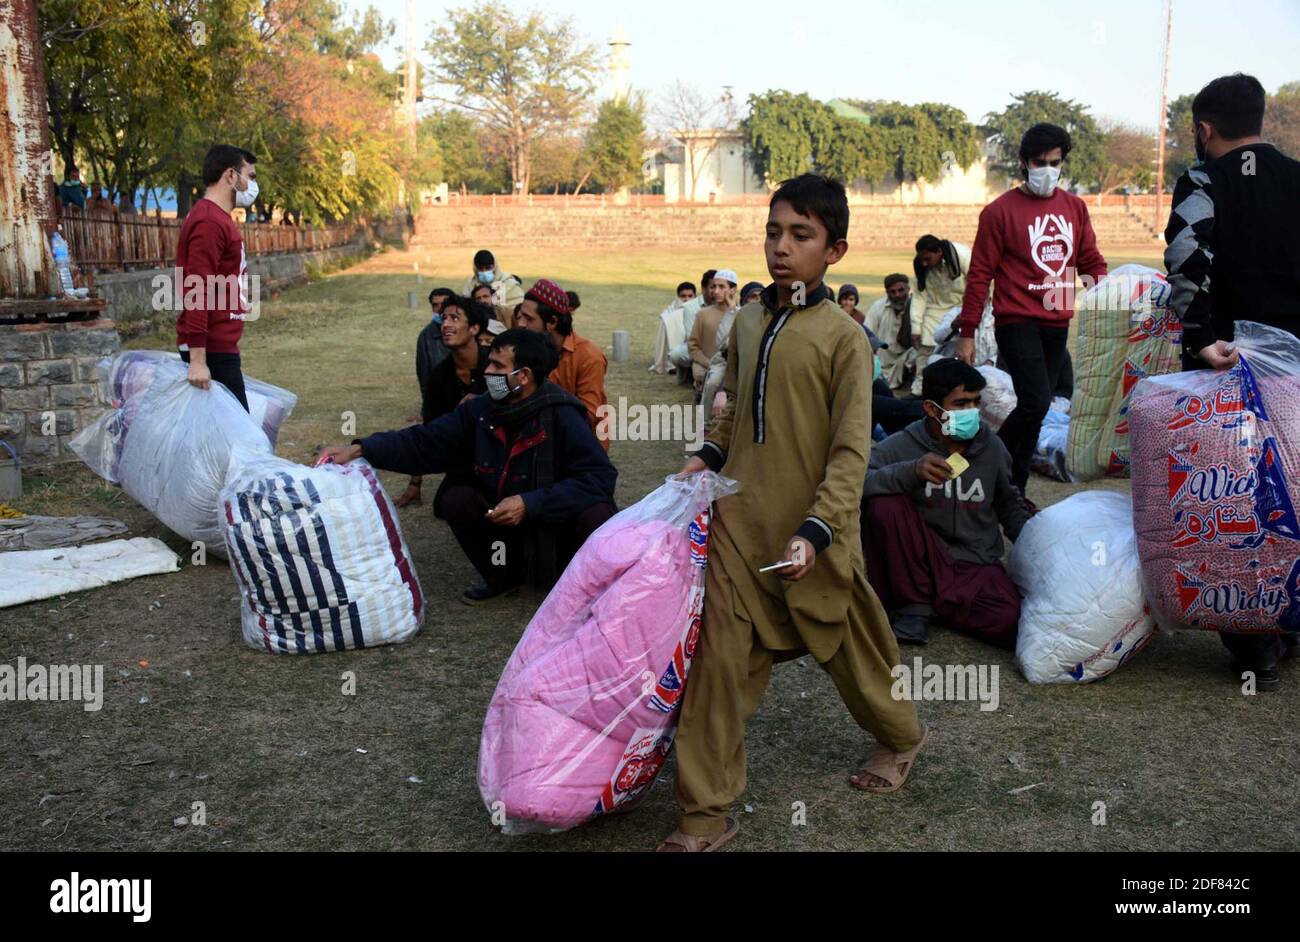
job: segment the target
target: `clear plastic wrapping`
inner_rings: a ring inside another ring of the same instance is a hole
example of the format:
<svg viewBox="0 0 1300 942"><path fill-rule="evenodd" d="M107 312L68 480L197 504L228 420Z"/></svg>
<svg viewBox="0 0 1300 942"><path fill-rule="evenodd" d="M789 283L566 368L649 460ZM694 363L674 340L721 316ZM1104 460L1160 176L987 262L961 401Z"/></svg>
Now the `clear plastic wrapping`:
<svg viewBox="0 0 1300 942"><path fill-rule="evenodd" d="M1023 594L1016 648L1016 664L1030 683L1081 683L1096 680L1114 671L1147 643L1157 625L1144 599L1133 524L1132 502L1127 494L1110 491L1084 491L1046 508L1026 522L1007 559L1007 570Z"/></svg>
<svg viewBox="0 0 1300 942"><path fill-rule="evenodd" d="M226 479L231 456L237 447L249 453L271 453L272 446L265 431L222 384L215 382L205 391L188 384L186 366L177 356L158 351L127 351L102 366L112 407L69 441L69 447L99 475L121 487L166 526L188 541L203 541L210 552L223 556L225 551L217 510L219 492ZM262 405L262 417L276 422L272 434L297 401L295 395L266 384L257 384L258 391L249 396L275 400Z"/></svg>
<svg viewBox="0 0 1300 942"><path fill-rule="evenodd" d="M738 489L737 483L709 472L672 477L644 499L614 516L586 540L529 624L501 676L483 724L479 759L479 786L484 803L493 814L503 813L506 833L569 829L593 817L638 803L653 782L672 745L680 704L700 628L711 502Z"/></svg>
<svg viewBox="0 0 1300 942"><path fill-rule="evenodd" d="M975 355L974 364L978 367L986 365L995 366L999 354L994 327L993 306L991 302L986 302L975 336ZM946 311L933 333L935 349L928 359L928 363L954 356L958 337L957 322L961 309L959 305ZM920 364L919 368L923 369L926 364Z"/></svg>
<svg viewBox="0 0 1300 942"><path fill-rule="evenodd" d="M1227 371L1200 370L1144 379L1134 389L1130 411L1133 446L1132 487L1139 551L1149 599L1168 622L1201 629L1252 632L1300 631L1300 531L1295 500L1300 483L1300 339L1280 329L1238 320L1235 344L1241 355L1238 365Z"/></svg>

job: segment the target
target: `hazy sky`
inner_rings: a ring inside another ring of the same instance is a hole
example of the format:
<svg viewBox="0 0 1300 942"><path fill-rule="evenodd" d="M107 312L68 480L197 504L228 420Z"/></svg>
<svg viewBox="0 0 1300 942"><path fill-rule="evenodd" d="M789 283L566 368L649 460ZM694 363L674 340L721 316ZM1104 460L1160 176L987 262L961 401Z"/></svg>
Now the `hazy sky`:
<svg viewBox="0 0 1300 942"><path fill-rule="evenodd" d="M631 43L631 84L652 98L679 77L712 94L731 84L740 103L751 93L781 87L825 100L837 96L951 103L963 109L973 121L1005 106L1014 92L1044 88L1091 105L1092 113L1154 128L1158 109L1160 54L1165 25L1163 0L1098 0L1085 4L1035 2L932 0L815 0L808 2L757 0L564 0L558 2L506 0L510 10L540 10L572 17L578 29L603 49L620 24ZM1239 70L1255 74L1271 93L1283 82L1300 80L1300 0L1174 0L1170 95L1193 92L1214 76ZM398 26L395 43L384 54L385 61L395 65L403 42L406 0L344 0L352 10L372 5ZM417 35L421 48L449 10L472 3L415 0Z"/></svg>

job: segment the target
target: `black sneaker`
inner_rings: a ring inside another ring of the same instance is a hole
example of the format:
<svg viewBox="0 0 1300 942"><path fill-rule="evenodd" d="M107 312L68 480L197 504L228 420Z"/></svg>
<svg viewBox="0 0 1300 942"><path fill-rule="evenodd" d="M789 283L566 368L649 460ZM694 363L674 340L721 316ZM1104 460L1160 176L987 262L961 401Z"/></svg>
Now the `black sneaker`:
<svg viewBox="0 0 1300 942"><path fill-rule="evenodd" d="M899 644L923 645L928 643L929 617L919 614L897 614L891 621L891 627Z"/></svg>
<svg viewBox="0 0 1300 942"><path fill-rule="evenodd" d="M1030 516L1032 517L1040 512L1040 508L1028 498L1025 490L1017 487L1016 489L1019 493L1020 500Z"/></svg>
<svg viewBox="0 0 1300 942"><path fill-rule="evenodd" d="M481 604L514 593L518 590L518 585L497 588L493 588L484 582L479 582L464 590L460 598L463 603L470 605Z"/></svg>

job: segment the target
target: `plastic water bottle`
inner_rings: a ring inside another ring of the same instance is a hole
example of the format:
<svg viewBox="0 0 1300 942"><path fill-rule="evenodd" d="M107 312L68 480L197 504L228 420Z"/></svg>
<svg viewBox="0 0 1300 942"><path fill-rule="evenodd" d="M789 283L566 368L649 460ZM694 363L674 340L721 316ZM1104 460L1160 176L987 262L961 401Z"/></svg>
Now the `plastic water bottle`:
<svg viewBox="0 0 1300 942"><path fill-rule="evenodd" d="M70 253L66 242L59 231L55 230L51 237L51 245L62 288L65 295L71 295L75 292L70 262Z"/></svg>

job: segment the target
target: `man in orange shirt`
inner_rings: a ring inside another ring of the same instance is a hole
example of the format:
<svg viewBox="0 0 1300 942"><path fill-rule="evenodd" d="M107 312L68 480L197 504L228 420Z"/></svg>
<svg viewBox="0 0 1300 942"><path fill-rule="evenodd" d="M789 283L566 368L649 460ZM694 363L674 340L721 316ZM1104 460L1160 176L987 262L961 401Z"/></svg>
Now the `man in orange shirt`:
<svg viewBox="0 0 1300 942"><path fill-rule="evenodd" d="M559 363L549 377L551 382L578 398L586 408L593 430L597 428L599 407L606 404L605 378L607 359L602 349L592 341L577 334L573 331L572 314L581 305L577 293L564 291L558 284L546 279L539 279L529 288L515 315L515 327L546 333L559 351ZM609 442L605 436L597 435L602 447L608 452Z"/></svg>

